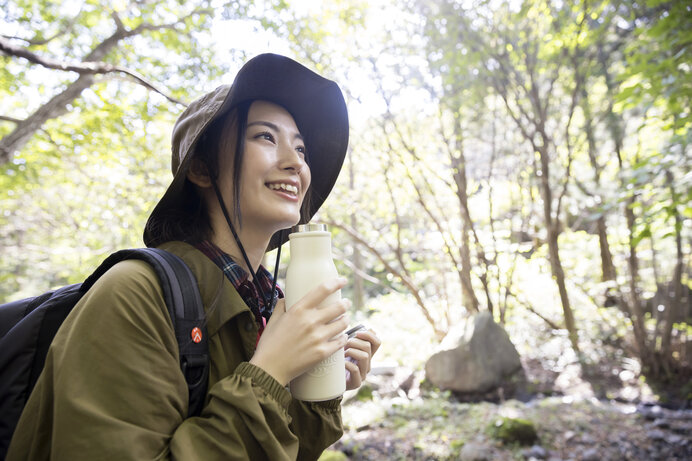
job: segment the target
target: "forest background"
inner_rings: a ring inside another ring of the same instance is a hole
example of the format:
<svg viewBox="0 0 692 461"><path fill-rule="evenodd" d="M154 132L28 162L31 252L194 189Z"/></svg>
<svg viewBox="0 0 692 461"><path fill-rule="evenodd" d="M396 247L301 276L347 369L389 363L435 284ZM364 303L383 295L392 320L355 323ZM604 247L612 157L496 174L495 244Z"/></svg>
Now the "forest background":
<svg viewBox="0 0 692 461"><path fill-rule="evenodd" d="M689 403L692 318L692 179L690 149L692 7L686 1L554 1L540 0L396 1L222 1L71 0L67 1L1 0L0 32L0 303L83 280L107 254L119 248L141 246L141 230L148 214L169 183L170 130L186 103L219 84L230 82L244 60L265 50L289 55L341 83L352 119L350 151L336 187L316 219L331 224L337 267L351 281L344 294L353 300L355 318L374 327L384 341L379 360L420 370L447 332L473 314L487 309L507 331L523 358L534 357L549 368L578 364L583 374L607 366L611 378L649 384L655 398Z"/></svg>

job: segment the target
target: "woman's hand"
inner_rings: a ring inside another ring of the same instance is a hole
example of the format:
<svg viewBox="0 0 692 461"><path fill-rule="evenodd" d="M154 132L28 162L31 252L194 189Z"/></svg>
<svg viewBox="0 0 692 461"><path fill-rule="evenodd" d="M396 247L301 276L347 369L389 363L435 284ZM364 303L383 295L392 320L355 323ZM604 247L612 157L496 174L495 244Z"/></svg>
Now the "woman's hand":
<svg viewBox="0 0 692 461"><path fill-rule="evenodd" d="M381 341L372 330L362 330L357 332L355 336L351 338L347 341L345 353L346 357L347 380L346 385L347 390L357 389L362 384L371 368L371 361L372 357L381 345Z"/></svg>
<svg viewBox="0 0 692 461"><path fill-rule="evenodd" d="M347 280L339 278L322 284L307 294L286 312L284 299L278 300L271 318L262 335L250 363L260 367L277 380L280 384L285 385L290 381L346 345L347 337L344 333L348 324L346 312L350 305L350 300L344 299L324 306L320 306L329 296L345 286Z"/></svg>

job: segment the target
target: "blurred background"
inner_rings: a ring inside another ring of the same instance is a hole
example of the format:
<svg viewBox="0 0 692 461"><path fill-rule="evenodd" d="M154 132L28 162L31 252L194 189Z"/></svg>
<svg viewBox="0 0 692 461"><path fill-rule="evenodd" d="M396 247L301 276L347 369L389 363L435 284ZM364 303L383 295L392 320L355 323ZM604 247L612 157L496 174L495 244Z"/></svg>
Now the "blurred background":
<svg viewBox="0 0 692 461"><path fill-rule="evenodd" d="M351 281L343 294L353 300L353 319L371 326L384 341L371 377L360 392L344 398L345 437L324 458L353 459L683 459L692 455L691 363L692 355L692 175L690 149L692 6L688 1L543 1L539 0L399 1L294 1L0 0L0 303L83 280L108 253L120 248L142 246L141 231L148 215L170 181L170 131L186 103L222 83L231 83L242 62L263 51L286 54L340 83L352 120L350 150L338 183L316 220L331 225L337 269ZM432 356L469 333L473 320L486 311L512 342L522 365L490 386L470 393L425 377ZM497 431L519 421L534 429L535 437L506 438Z"/></svg>

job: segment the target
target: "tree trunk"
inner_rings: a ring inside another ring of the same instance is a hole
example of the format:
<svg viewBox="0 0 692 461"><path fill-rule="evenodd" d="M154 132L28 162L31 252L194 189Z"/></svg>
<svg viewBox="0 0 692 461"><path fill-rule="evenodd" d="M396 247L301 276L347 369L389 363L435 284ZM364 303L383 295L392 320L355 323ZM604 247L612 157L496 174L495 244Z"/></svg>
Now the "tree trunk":
<svg viewBox="0 0 692 461"><path fill-rule="evenodd" d="M460 245L460 249L461 269L459 274L461 283L462 293L462 299L464 304L470 312L479 312L479 303L474 291L471 280L471 271L470 240L469 235L472 224L469 219L468 204L466 167L466 162L463 149L463 141L460 131L459 120L455 119L455 138L456 156L452 159L452 164L453 174L456 186L456 193L459 200L462 219L462 229Z"/></svg>
<svg viewBox="0 0 692 461"><path fill-rule="evenodd" d="M584 126L587 139L589 160L594 172L594 179L596 190L600 190L601 167L598 162L596 152L596 140L593 128L593 119L589 100L585 85L581 83L581 104L585 119ZM616 280L616 273L607 237L607 227L605 217L601 215L596 221L599 240L602 273L601 277L602 281ZM581 74L577 71L577 78L581 78Z"/></svg>
<svg viewBox="0 0 692 461"><path fill-rule="evenodd" d="M607 236L608 234L605 216L600 216L597 220L597 229L599 240L599 244L601 260L602 274L602 281L611 281L616 279L616 272L611 253Z"/></svg>
<svg viewBox="0 0 692 461"><path fill-rule="evenodd" d="M31 138L43 125L48 120L59 117L67 112L67 105L71 103L79 97L83 91L91 86L94 81L94 75L82 75L64 90L50 99L49 101L41 106L27 118L17 123L14 129L0 140L0 165L8 162Z"/></svg>
<svg viewBox="0 0 692 461"><path fill-rule="evenodd" d="M665 367L665 362L672 362L671 348L672 330L675 316L680 310L681 302L683 291L682 275L684 263L681 232L682 228L682 220L676 206L678 202L679 198L673 186L674 179L671 172L667 171L666 176L671 192L671 197L675 210L675 230L676 252L676 263L673 278L671 282L673 289L673 298L667 297L668 301L664 315L663 328L661 346L661 353Z"/></svg>
<svg viewBox="0 0 692 461"><path fill-rule="evenodd" d="M648 348L643 306L639 294L638 282L639 278L638 269L638 257L634 243L634 236L635 216L633 211L634 197L629 197L624 206L624 211L628 233L628 244L629 252L627 261L629 276L628 284L630 293L629 302L623 298L620 303L632 321L634 337L639 357L644 367L655 366L652 351ZM624 163L622 157L623 131L618 117L613 110L613 103L615 92L615 84L608 70L604 52L599 53L602 70L605 80L609 102L606 114L607 125L614 143L614 148L618 163L620 179L624 172ZM624 182L621 187L625 190Z"/></svg>
<svg viewBox="0 0 692 461"><path fill-rule="evenodd" d="M634 197L630 197L626 202L625 207L625 211L628 233L628 243L629 253L627 258L629 274L629 279L628 281L630 293L630 314L633 324L633 330L640 358L645 366L652 366L654 361L652 351L648 346L646 329L645 324L644 311L639 293L638 283L639 277L639 267L638 256L634 242L635 236L634 228L635 224L635 217L632 209L634 202Z"/></svg>
<svg viewBox="0 0 692 461"><path fill-rule="evenodd" d="M565 325L572 348L581 360L577 328L566 287L564 271L560 261L558 238L560 233L558 220L552 216L552 189L550 183L550 161L548 151L548 137L542 132L543 143L537 149L540 159L540 185L543 202L544 219L547 232L547 240L549 251L549 258L551 267L551 271L557 285L563 311Z"/></svg>

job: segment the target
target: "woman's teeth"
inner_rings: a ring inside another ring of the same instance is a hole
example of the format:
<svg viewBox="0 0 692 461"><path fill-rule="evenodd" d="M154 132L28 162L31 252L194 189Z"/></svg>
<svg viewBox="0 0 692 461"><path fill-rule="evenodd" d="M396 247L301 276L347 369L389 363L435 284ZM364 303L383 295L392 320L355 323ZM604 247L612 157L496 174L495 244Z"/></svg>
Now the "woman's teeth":
<svg viewBox="0 0 692 461"><path fill-rule="evenodd" d="M298 192L298 190L296 186L289 184L282 184L272 183L274 184L269 184L268 187L273 190L282 190L295 194L299 193Z"/></svg>

